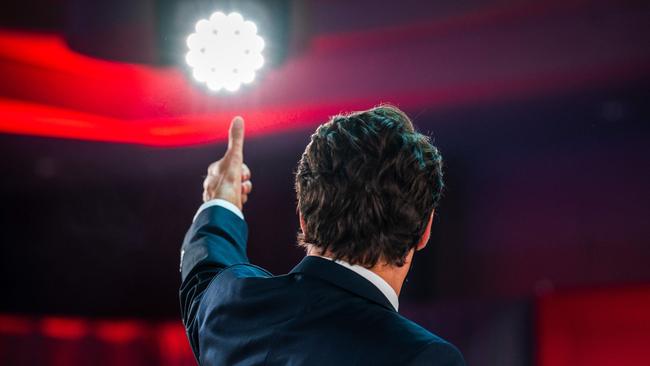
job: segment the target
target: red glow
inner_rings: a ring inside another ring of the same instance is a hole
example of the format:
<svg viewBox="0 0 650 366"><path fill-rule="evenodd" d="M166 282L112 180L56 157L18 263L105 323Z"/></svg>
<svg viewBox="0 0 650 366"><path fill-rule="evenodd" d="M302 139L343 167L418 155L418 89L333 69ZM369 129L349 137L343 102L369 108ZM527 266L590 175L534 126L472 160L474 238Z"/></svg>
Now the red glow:
<svg viewBox="0 0 650 366"><path fill-rule="evenodd" d="M88 325L86 321L81 319L50 317L48 318L44 318L41 322L41 331L44 335L55 338L71 340L76 340L85 336L88 332Z"/></svg>
<svg viewBox="0 0 650 366"><path fill-rule="evenodd" d="M125 343L132 342L137 339L143 337L146 333L146 328L140 323L133 321L103 321L96 324L95 335L97 338L107 342L116 343Z"/></svg>
<svg viewBox="0 0 650 366"><path fill-rule="evenodd" d="M650 287L624 290L607 290L548 296L540 300L538 308L538 335L539 341L538 366L605 366L638 365L646 364L650 358Z"/></svg>
<svg viewBox="0 0 650 366"><path fill-rule="evenodd" d="M0 334L17 335L26 335L30 333L33 329L33 325L28 319L23 317L15 316L0 315Z"/></svg>
<svg viewBox="0 0 650 366"><path fill-rule="evenodd" d="M171 324L171 323L159 327L158 333L159 339L160 351L164 359L171 365L180 364L179 361L183 360L194 359L190 352L188 352L189 348L189 343L188 343L184 327L180 324Z"/></svg>
<svg viewBox="0 0 650 366"><path fill-rule="evenodd" d="M180 321L171 321L152 323L140 320L123 319L119 320L103 320L79 318L55 317L34 318L15 315L0 315L0 365L23 365L32 364L57 366L92 365L117 365L121 366L136 365L187 365L195 363L184 329Z"/></svg>
<svg viewBox="0 0 650 366"><path fill-rule="evenodd" d="M255 85L236 94L211 94L192 82L181 67L156 67L99 60L75 53L68 48L60 35L0 31L0 132L42 136L163 146L188 145L224 140L229 119L240 113L247 121L247 133L254 135L310 128L338 112L366 108L384 102L392 102L408 110L456 107L470 103L498 101L573 90L639 79L650 74L650 56L641 37L631 37L614 23L596 27L585 26L575 9L592 6L578 1L545 3L535 7L510 5L485 9L465 16L351 33L317 35L304 52L290 59L281 68L264 71ZM628 27L644 27L636 17L630 16ZM592 5L594 13L603 11Z"/></svg>

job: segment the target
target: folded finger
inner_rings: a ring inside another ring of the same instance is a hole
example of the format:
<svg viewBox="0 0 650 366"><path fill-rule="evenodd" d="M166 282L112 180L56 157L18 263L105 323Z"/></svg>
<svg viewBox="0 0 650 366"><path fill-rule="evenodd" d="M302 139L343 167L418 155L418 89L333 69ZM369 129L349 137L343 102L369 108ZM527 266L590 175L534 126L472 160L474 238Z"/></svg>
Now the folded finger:
<svg viewBox="0 0 650 366"><path fill-rule="evenodd" d="M215 161L209 165L207 171L208 175L217 175L219 172L219 165L220 161Z"/></svg>
<svg viewBox="0 0 650 366"><path fill-rule="evenodd" d="M242 163L242 181L245 181L250 180L251 176L251 172L247 165L244 163Z"/></svg>
<svg viewBox="0 0 650 366"><path fill-rule="evenodd" d="M249 180L245 180L247 181L242 182L242 194L249 194L252 190L252 182Z"/></svg>

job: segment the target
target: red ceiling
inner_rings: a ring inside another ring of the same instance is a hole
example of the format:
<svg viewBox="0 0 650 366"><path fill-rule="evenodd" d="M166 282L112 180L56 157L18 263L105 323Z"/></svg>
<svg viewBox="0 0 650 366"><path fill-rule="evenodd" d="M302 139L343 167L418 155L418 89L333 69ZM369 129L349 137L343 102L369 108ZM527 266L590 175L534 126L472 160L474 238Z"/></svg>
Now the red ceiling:
<svg viewBox="0 0 650 366"><path fill-rule="evenodd" d="M404 25L354 33L323 35L314 38L306 51L292 58L278 69L265 71L254 85L233 95L211 94L188 78L184 67L164 68L106 61L83 56L70 50L59 35L0 31L0 132L163 146L189 145L221 140L226 136L227 121L238 113L246 118L249 135L278 132L311 126L340 111L370 107L380 102L392 102L410 110L455 106L482 101L494 101L591 87L646 77L649 73L650 51L643 47L644 19L630 10L621 17L599 24L583 21L584 5L549 3L545 6L500 8L446 20ZM599 9L606 14L612 9Z"/></svg>

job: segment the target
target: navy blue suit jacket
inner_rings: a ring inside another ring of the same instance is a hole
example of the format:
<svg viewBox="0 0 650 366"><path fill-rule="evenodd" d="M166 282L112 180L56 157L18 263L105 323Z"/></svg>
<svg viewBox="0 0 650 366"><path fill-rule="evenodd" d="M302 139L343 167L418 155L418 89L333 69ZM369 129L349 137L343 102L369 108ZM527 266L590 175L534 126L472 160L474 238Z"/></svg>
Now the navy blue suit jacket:
<svg viewBox="0 0 650 366"><path fill-rule="evenodd" d="M419 365L462 366L464 362L459 352L454 346L397 313L382 293L370 282L356 273L331 261L318 257L308 256L288 274L276 276L261 268L250 263L246 255L247 227L246 222L224 207L213 206L201 212L189 230L183 243L181 264L182 282L180 293L182 317L193 352L201 365Z"/></svg>

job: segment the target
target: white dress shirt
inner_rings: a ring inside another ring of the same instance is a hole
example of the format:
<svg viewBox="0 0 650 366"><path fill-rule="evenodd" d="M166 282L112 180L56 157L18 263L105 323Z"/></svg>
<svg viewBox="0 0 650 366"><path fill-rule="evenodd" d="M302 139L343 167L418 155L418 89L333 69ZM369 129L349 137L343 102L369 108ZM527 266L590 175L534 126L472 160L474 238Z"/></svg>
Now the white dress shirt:
<svg viewBox="0 0 650 366"><path fill-rule="evenodd" d="M332 258L321 256L323 258L328 259L356 273L364 278L374 285L388 300L397 312L399 305L398 296L394 289L382 278L377 274L362 266L356 265L352 265L347 262L340 260L334 261ZM195 215L193 221L195 221L199 214L206 209L213 206L220 206L229 210L239 217L243 220L244 218L243 214L239 208L231 202L221 199L213 199L202 204Z"/></svg>
<svg viewBox="0 0 650 366"><path fill-rule="evenodd" d="M384 279L372 271L362 266L358 265L352 265L345 261L339 260L333 260L332 258L321 256L320 257L331 260L336 263L348 269L353 271L363 277L377 287L382 293L389 301L396 311L398 311L399 304L398 297L397 293Z"/></svg>
<svg viewBox="0 0 650 366"><path fill-rule="evenodd" d="M194 222L200 213L204 210L210 207L215 206L220 206L225 208L229 210L235 214L243 220L244 218L242 211L234 204L226 200L222 199L214 199L206 202L201 205L194 216L193 221Z"/></svg>

